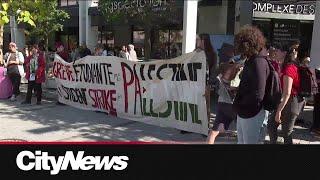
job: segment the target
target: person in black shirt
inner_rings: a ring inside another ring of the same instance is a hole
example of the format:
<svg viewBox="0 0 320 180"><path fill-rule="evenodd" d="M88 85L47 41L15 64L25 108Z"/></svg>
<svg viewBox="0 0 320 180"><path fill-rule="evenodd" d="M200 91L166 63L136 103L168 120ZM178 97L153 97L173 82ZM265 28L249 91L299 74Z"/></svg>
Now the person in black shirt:
<svg viewBox="0 0 320 180"><path fill-rule="evenodd" d="M88 49L85 43L82 43L81 47L80 48L80 58L87 57L85 56L91 55L91 53L90 49Z"/></svg>
<svg viewBox="0 0 320 180"><path fill-rule="evenodd" d="M234 101L234 106L237 116L237 126L238 144L258 144L262 142L261 136L263 132L263 123L267 121L268 112L264 110L262 103L265 95L267 77L269 76L270 72L269 66L267 60L263 57L267 56L267 52L265 50L265 45L266 41L262 32L258 28L250 26L244 26L235 37L235 47L236 51L248 59L245 63L241 78L241 80L237 94Z"/></svg>

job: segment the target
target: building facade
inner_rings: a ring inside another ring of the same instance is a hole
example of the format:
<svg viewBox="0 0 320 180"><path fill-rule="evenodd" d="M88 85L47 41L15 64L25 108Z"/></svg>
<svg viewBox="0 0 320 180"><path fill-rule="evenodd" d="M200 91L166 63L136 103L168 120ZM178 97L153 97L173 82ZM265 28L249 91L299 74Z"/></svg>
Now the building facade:
<svg viewBox="0 0 320 180"><path fill-rule="evenodd" d="M296 40L300 40L302 49L301 48L302 54L310 54L313 26L315 18L316 6L316 1L299 1L295 0L277 1L269 1L257 0L253 2L253 24L259 27L264 33L270 44L276 43L280 43L287 47L289 43Z"/></svg>

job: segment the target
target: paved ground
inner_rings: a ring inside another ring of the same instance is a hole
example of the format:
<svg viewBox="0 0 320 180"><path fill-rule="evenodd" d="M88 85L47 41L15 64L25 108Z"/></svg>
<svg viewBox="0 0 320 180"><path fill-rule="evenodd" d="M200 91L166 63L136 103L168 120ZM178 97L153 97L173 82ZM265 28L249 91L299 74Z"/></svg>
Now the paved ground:
<svg viewBox="0 0 320 180"><path fill-rule="evenodd" d="M32 105L22 105L19 103L23 100L24 96L23 94L16 103L5 100L0 100L0 139L19 139L29 141L136 141L157 142L164 141L168 143L195 143L200 144L205 142L206 138L202 135L191 133L181 134L179 130L154 126L128 120L107 116L106 114L80 110L67 106L60 106L55 104L55 92L51 90L45 90L45 99L42 106ZM312 108L308 106L302 116L307 120L304 126L296 126L294 137L295 144L320 144L320 139L316 138L309 134L308 129L308 125L310 125ZM236 143L236 138L219 137L216 144L232 144ZM234 131L235 124L231 127ZM25 91L25 85L21 88Z"/></svg>

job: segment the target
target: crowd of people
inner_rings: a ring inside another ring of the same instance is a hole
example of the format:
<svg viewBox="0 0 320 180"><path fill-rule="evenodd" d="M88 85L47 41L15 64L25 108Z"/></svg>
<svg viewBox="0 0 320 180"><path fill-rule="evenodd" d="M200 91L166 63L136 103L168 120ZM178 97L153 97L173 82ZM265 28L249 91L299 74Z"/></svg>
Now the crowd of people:
<svg viewBox="0 0 320 180"><path fill-rule="evenodd" d="M73 62L81 58L88 56L115 56L126 59L127 60L134 61L138 61L137 53L136 53L134 45L131 44L127 45L123 45L121 49L119 50L114 49L106 46L107 45L98 44L96 45L93 52L89 49L85 43L81 43L80 47L75 46L71 46L69 52L67 51L62 43L58 42L57 44L56 42L56 53L63 59L67 62Z"/></svg>
<svg viewBox="0 0 320 180"><path fill-rule="evenodd" d="M307 98L314 97L314 108L313 125L310 130L315 135L320 135L319 127L320 115L319 83L320 77L320 70L309 68L310 58L307 53L299 57L300 41L293 41L287 48L285 44L277 43L267 45L266 40L263 34L258 28L251 26L244 26L235 37L235 41L234 54L227 57L223 56L222 61L217 62L217 53L212 49L212 45L207 35L199 35L197 42L197 49L201 49L206 52L207 62L209 71L207 84L218 96L216 111L216 117L207 139L207 144L214 144L215 140L218 135L236 135L239 144L257 144L264 143L265 136L269 135L271 144L278 143L278 127L281 125L282 134L285 144L293 144L293 140L292 135L296 121L303 110ZM232 122L236 122L236 134L227 130ZM206 93L207 99L210 99L210 94ZM233 83L238 79L240 83ZM211 108L207 107L210 113ZM211 103L207 100L207 105Z"/></svg>
<svg viewBox="0 0 320 180"><path fill-rule="evenodd" d="M9 51L4 55L3 59L0 63L0 78L1 82L0 87L1 88L0 95L0 99L6 99L10 98L11 101L16 101L18 96L20 95L20 87L22 76L28 80L28 84L27 95L25 99L21 104L31 104L32 93L34 92L37 96L37 100L36 104L41 106L42 92L42 83L45 82L45 69L46 65L44 53L40 50L38 45L34 44L31 48L30 54L25 58L22 52L18 50L16 43L11 42L9 45Z"/></svg>
<svg viewBox="0 0 320 180"><path fill-rule="evenodd" d="M197 50L205 51L207 62L207 79L206 98L209 121L211 113L211 100L210 91L218 95L216 106L216 118L208 136L207 142L213 145L217 136L232 133L228 130L231 122L236 122L236 134L239 144L255 144L262 143L267 133L270 138L270 143L275 144L278 139L278 128L281 124L282 134L285 144L293 144L292 135L296 121L303 110L306 103L306 98L314 97L314 109L313 124L310 130L314 135L320 135L320 94L319 89L320 70L309 68L310 58L308 52L299 56L300 42L295 40L288 47L280 43L267 44L264 35L258 28L251 26L244 26L235 37L234 47L227 44L222 46L225 51L215 52L208 34L199 35L196 42ZM42 93L42 85L45 81L46 61L44 50L37 44L32 45L30 53L24 59L24 54L17 49L17 45L11 41L8 51L0 62L0 99L9 99L15 102L20 93L21 78L25 77L28 81L27 95L22 104L31 104L32 93L36 93L37 105L41 105ZM131 61L139 61L133 44L123 45L120 51L116 52L98 43L93 53L83 42L80 47L74 46L69 52L62 43L56 43L56 53L67 62L74 62L81 58L91 55L96 56L116 56Z"/></svg>

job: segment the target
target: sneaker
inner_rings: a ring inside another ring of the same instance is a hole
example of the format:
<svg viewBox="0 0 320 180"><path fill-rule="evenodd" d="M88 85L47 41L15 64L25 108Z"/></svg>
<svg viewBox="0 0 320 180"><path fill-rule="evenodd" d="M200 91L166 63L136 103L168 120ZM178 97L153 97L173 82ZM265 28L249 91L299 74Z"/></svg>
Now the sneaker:
<svg viewBox="0 0 320 180"><path fill-rule="evenodd" d="M10 102L11 100L12 102L17 100L15 95L11 95L13 96L10 98Z"/></svg>
<svg viewBox="0 0 320 180"><path fill-rule="evenodd" d="M24 101L20 104L24 105L31 104L31 102L25 101Z"/></svg>

